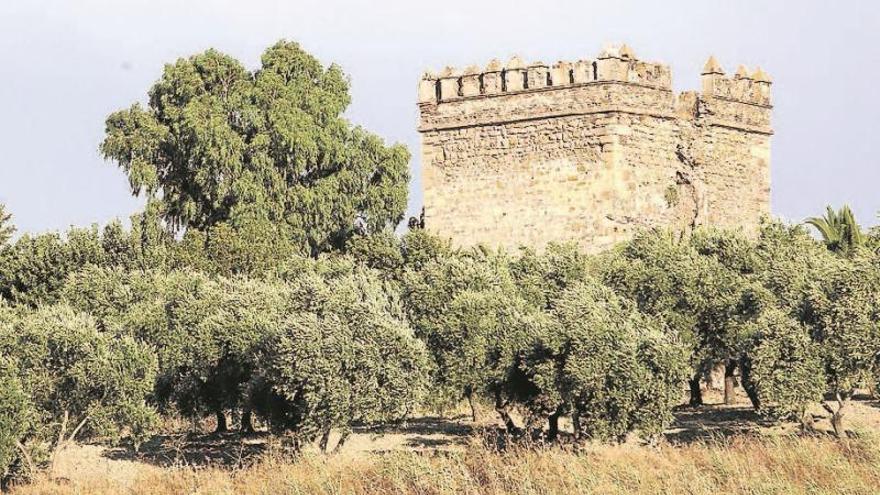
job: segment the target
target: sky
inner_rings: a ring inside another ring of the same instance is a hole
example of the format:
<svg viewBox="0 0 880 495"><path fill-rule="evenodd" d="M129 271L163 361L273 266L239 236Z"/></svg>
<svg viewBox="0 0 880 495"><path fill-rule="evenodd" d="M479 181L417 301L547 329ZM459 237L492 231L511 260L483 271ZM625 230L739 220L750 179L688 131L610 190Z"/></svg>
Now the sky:
<svg viewBox="0 0 880 495"><path fill-rule="evenodd" d="M20 232L35 233L126 218L140 208L143 200L131 197L124 172L98 154L107 114L145 99L149 87L159 78L164 64L212 47L232 55L254 70L264 49L280 39L296 40L324 63L338 62L351 78L353 102L346 116L389 141L405 143L413 154L410 213L421 207L416 88L421 73L451 65L462 67L518 54L527 60L553 61L595 57L605 44L627 42L639 58L670 64L676 90L698 89L700 68L712 53L731 74L738 64L759 65L773 78L772 214L794 222L823 212L825 205L851 204L862 225L878 224L880 171L880 1L765 1L582 1L448 0L425 2L415 0L365 1L316 0L1 0L0 15L0 203L6 204Z"/></svg>

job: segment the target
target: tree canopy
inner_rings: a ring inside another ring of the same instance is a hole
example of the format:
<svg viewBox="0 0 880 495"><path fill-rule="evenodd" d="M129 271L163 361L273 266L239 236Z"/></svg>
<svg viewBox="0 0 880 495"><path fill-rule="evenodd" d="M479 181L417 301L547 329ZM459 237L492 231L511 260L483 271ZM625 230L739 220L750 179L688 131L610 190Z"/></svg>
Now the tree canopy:
<svg viewBox="0 0 880 495"><path fill-rule="evenodd" d="M353 127L342 115L350 102L348 79L337 65L326 67L294 42L281 41L264 52L260 69L251 72L235 59L213 49L166 66L160 80L150 89L148 106L137 103L106 118L106 136L100 148L106 158L114 161L127 173L133 194L144 194L161 202L163 217L173 229L192 228L207 231L224 222L240 233L250 222L268 222L280 228L285 238L311 256L338 245L359 229L375 232L402 220L407 198L409 152L402 145L386 146L381 139L359 127Z"/></svg>

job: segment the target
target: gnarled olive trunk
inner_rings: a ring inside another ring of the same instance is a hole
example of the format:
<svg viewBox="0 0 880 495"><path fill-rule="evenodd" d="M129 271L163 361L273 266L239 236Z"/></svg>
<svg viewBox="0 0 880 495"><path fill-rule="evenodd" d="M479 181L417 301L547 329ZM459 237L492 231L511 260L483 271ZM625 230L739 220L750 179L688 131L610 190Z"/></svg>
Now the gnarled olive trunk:
<svg viewBox="0 0 880 495"><path fill-rule="evenodd" d="M331 432L331 428L326 427L323 432L319 444L320 451L326 454L328 445Z"/></svg>
<svg viewBox="0 0 880 495"><path fill-rule="evenodd" d="M478 419L478 416L475 403L473 391L470 389L468 389L465 395L469 405L471 413L472 422L476 423Z"/></svg>
<svg viewBox="0 0 880 495"><path fill-rule="evenodd" d="M216 420L216 426L215 433L226 433L228 430L228 424L226 414L222 411L215 412Z"/></svg>
<svg viewBox="0 0 880 495"><path fill-rule="evenodd" d="M347 430L342 433L342 435L333 450L333 454L340 452L342 448L350 436L351 432Z"/></svg>
<svg viewBox="0 0 880 495"><path fill-rule="evenodd" d="M839 392L835 392L835 401L838 408L834 408L826 402L822 403L823 408L831 414L830 421L835 435L839 438L844 438L846 432L845 431L843 422L844 416L848 408L849 401L852 395L851 391L845 393Z"/></svg>
<svg viewBox="0 0 880 495"><path fill-rule="evenodd" d="M690 395L689 406L695 407L703 405L703 402L701 386L701 374L697 373L693 378L689 380L689 387Z"/></svg>
<svg viewBox="0 0 880 495"><path fill-rule="evenodd" d="M253 418L252 411L248 409L243 412L241 420L240 432L244 434L249 434L254 433Z"/></svg>
<svg viewBox="0 0 880 495"><path fill-rule="evenodd" d="M495 408L502 420L508 433L514 434L517 430L516 426L508 410L508 402L502 399L501 394L496 392L495 397Z"/></svg>
<svg viewBox="0 0 880 495"><path fill-rule="evenodd" d="M546 437L548 441L554 441L558 438L559 430L559 420L562 413L561 408L557 408L548 418L548 432Z"/></svg>
<svg viewBox="0 0 880 495"><path fill-rule="evenodd" d="M724 389L724 404L729 405L735 403L735 395L736 379L735 374L737 367L737 361L732 359L725 362Z"/></svg>

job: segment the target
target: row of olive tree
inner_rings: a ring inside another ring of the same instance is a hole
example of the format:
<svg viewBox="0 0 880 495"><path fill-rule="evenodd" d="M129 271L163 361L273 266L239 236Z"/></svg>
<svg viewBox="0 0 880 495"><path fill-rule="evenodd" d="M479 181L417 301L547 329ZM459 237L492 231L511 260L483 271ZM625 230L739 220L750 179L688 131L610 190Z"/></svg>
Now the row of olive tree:
<svg viewBox="0 0 880 495"><path fill-rule="evenodd" d="M866 248L838 256L810 237L804 228L766 221L757 236L705 228L686 236L660 231L642 232L629 242L590 258L573 246L549 246L543 254L525 250L513 256L484 249L457 250L421 232L410 233L399 242L391 235L360 238L349 244L349 252L364 263L379 268L401 294L411 324L434 358L432 400L445 405L466 398L472 405L476 396L492 402L509 429L516 429L509 408L523 410L529 427L548 422L548 436L556 436L560 415L570 415L579 436L613 439L635 430L651 434L666 425L679 398L679 384L686 375L691 406L702 405L701 380L719 365L725 370L725 400L731 400L737 370L755 409L768 417L801 421L805 429L813 426L808 406L819 402L831 415L831 423L837 435L844 435L842 419L855 390L872 382L880 371L880 257Z"/></svg>
<svg viewBox="0 0 880 495"><path fill-rule="evenodd" d="M318 439L325 450L331 429L341 430L343 443L353 424L395 420L411 413L421 402L426 389L429 364L424 344L415 337L404 319L402 308L377 272L343 258L334 260L294 259L273 279L211 277L192 271L129 270L91 266L70 275L60 293L61 302L32 309L24 305L0 307L0 378L7 384L0 402L0 455L6 468L30 473L52 459L60 448L83 436L114 438L129 434L136 442L150 430L157 413L197 418L216 416L218 431L226 430L229 413L238 420L243 430L252 429L255 417L275 431L291 433L298 442Z"/></svg>
<svg viewBox="0 0 880 495"><path fill-rule="evenodd" d="M717 364L741 372L743 384L758 411L774 418L800 420L809 428L808 405L819 401L829 410L835 431L844 434L842 419L855 389L878 375L880 264L872 251L837 257L796 227L767 222L756 239L709 229L684 237L649 231L608 252L588 257L573 246L551 245L541 254L526 249L515 255L481 249L460 250L418 229L399 239L389 233L353 237L346 245L347 253L311 258L292 256L260 275L224 277L199 266L163 265L150 269L108 259L107 234L69 235L61 251L98 254L73 261L58 288L14 299L3 309L2 379L8 382L0 417L31 419L9 422L0 443L9 466L32 467L81 435L142 437L158 412L196 418L215 416L218 431L227 430L229 416L248 432L256 420L304 441L318 439L325 450L331 428L348 435L352 425L405 417L419 407L451 405L462 399L491 401L509 431L541 432L551 439L558 435L560 417L570 416L578 439L620 440L635 431L650 438L666 428L689 380L692 405L701 403L699 379ZM512 408L521 412L526 424L515 424ZM169 239L171 253L188 241Z"/></svg>

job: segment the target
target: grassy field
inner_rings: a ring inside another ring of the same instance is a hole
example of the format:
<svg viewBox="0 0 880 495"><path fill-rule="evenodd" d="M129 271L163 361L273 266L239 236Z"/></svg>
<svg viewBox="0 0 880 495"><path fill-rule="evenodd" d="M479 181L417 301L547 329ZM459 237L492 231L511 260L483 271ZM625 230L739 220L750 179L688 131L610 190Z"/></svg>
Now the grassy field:
<svg viewBox="0 0 880 495"><path fill-rule="evenodd" d="M675 424L656 447L645 446L636 441L614 446L607 445L488 448L497 444L486 435L496 429L491 423L472 425L464 416L448 419L433 417L418 418L403 426L358 430L339 454L323 456L309 450L295 458L284 454L277 440L265 435L243 438L236 435L166 435L155 439L136 454L127 449L93 445L76 446L65 453L54 480L46 477L31 484L12 488L19 495L42 494L402 494L438 495L453 494L662 494L880 494L880 417L880 402L866 399L853 407L851 425L858 433L852 438L837 441L827 434L797 436L791 426L762 425L745 404L680 410Z"/></svg>
<svg viewBox="0 0 880 495"><path fill-rule="evenodd" d="M859 439L839 442L824 438L741 438L733 440L654 448L623 446L589 448L582 452L559 449L510 449L500 453L475 446L456 452L426 454L413 452L324 457L308 454L294 461L268 456L251 466L235 469L187 467L142 473L126 485L108 478L95 478L86 484L69 482L45 481L14 490L18 494L101 494L140 493L163 494L487 494L533 494L538 495L579 493L622 494L686 493L691 494L792 494L815 493L880 494L880 448L873 440Z"/></svg>

